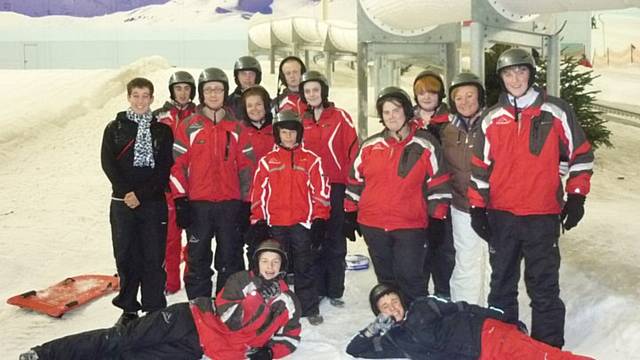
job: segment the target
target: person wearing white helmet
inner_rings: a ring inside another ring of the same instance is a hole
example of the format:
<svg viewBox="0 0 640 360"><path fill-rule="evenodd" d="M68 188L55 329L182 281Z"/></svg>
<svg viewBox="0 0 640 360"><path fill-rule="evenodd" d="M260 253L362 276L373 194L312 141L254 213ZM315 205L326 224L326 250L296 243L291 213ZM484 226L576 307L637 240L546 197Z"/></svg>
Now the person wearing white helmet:
<svg viewBox="0 0 640 360"><path fill-rule="evenodd" d="M470 186L468 191L472 227L489 245L492 272L488 305L504 310L507 320L517 320L519 315L518 292L522 259L525 263L525 283L531 302L531 334L533 338L560 348L564 345L565 306L560 297L559 273L560 263L559 236L561 227L567 230L574 228L583 217L585 197L589 192L594 158L592 148L571 106L564 100L547 94L534 84L536 65L532 55L523 49L515 48L503 52L498 58L496 70L502 90L498 103L483 113L477 134L474 138Z"/></svg>

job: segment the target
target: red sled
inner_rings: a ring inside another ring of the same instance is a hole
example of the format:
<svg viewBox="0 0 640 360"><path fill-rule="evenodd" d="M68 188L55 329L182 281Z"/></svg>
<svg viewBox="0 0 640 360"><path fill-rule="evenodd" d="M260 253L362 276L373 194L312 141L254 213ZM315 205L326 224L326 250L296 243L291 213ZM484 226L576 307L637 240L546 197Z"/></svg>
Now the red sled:
<svg viewBox="0 0 640 360"><path fill-rule="evenodd" d="M99 275L79 275L81 276L70 277L58 283L43 290L32 290L12 297L7 300L8 304L30 309L54 317L59 318L67 312L81 305L112 292L117 291L119 287L119 280L117 276Z"/></svg>

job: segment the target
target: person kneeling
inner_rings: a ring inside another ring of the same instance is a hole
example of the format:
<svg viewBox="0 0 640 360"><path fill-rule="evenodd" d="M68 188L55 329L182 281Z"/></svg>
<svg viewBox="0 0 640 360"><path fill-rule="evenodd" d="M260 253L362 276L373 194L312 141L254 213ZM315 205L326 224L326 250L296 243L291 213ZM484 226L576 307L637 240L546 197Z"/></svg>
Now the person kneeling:
<svg viewBox="0 0 640 360"><path fill-rule="evenodd" d="M261 242L254 253L255 269L238 272L230 277L214 302L205 297L196 298L187 303L178 303L134 320L125 325L85 332L57 339L35 347L28 352L20 355L20 360L75 359L201 359L203 354L212 359L238 359L267 360L284 357L295 350L300 340L300 308L299 301L283 279L287 257L279 242L269 239Z"/></svg>
<svg viewBox="0 0 640 360"><path fill-rule="evenodd" d="M375 320L353 338L347 346L346 352L354 357L363 358L453 359L478 359L482 360L517 359L541 359L554 360L567 359L586 360L592 358L571 354L528 337L518 326L501 321L502 316L500 312L464 302L455 303L433 296L417 298L406 312L404 304L399 292L393 285L381 283L376 285L368 295L373 313L377 316Z"/></svg>

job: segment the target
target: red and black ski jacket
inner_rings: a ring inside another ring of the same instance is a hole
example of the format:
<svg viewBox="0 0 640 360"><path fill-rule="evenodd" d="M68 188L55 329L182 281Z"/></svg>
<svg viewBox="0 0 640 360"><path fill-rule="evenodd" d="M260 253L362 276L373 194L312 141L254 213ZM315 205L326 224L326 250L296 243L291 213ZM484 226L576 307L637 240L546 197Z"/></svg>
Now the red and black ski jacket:
<svg viewBox="0 0 640 360"><path fill-rule="evenodd" d="M176 165L171 170L170 184L174 198L187 196L191 200L218 202L228 200L247 200L252 176L252 163L240 147L239 140L242 131L240 123L234 120L229 120L227 108L219 109L215 114L215 121L203 115L201 106L197 106L195 113L182 121L176 134L173 150Z"/></svg>
<svg viewBox="0 0 640 360"><path fill-rule="evenodd" d="M349 114L345 111L336 107L331 105L323 110L318 121L314 119L313 109L309 108L303 115L304 137L303 141L306 148L321 157L324 172L328 177L330 183L346 184L350 168L357 153L358 149L358 139L354 125Z"/></svg>
<svg viewBox="0 0 640 360"><path fill-rule="evenodd" d="M307 104L300 99L299 93L288 90L290 89L285 89L282 93L273 100L274 108L279 112L285 110L291 110L297 112L301 117L307 110Z"/></svg>
<svg viewBox="0 0 640 360"><path fill-rule="evenodd" d="M448 173L444 166L443 155L441 148L433 136L425 130L417 128L416 123L411 123L411 131L409 136L401 141L397 141L386 129L364 141L353 164L346 191L345 211L358 211L358 222L365 225L384 229L388 231L403 229L422 229L427 227L429 216L440 219L446 218L451 195Z"/></svg>
<svg viewBox="0 0 640 360"><path fill-rule="evenodd" d="M173 101L166 101L164 105L161 108L157 109L153 112L154 116L158 119L158 122L168 125L172 130L173 134L175 134L181 121L192 115L195 111L196 106L193 102L180 106Z"/></svg>
<svg viewBox="0 0 640 360"><path fill-rule="evenodd" d="M265 280L249 271L242 271L232 275L227 281L225 286L218 294L215 301L216 308L215 313L204 312L197 306L192 303L191 308L192 313L203 351L208 358L219 360L232 360L245 359L249 350L268 346L273 351L273 358L282 358L292 353L299 346L301 329L300 320L300 307L299 300L283 280L270 280L279 282L280 294L270 299L264 299L257 290Z"/></svg>
<svg viewBox="0 0 640 360"><path fill-rule="evenodd" d="M300 223L308 229L315 218L328 219L330 210L330 187L323 172L320 158L316 155L302 146L298 146L292 150L277 146L274 150L270 152L260 160L254 176L251 194L251 222L255 223L260 220L266 220L270 226L289 226Z"/></svg>
<svg viewBox="0 0 640 360"><path fill-rule="evenodd" d="M126 194L133 191L140 202L151 200L164 200L164 191L167 186L170 170L173 163L171 152L173 137L171 129L167 126L158 122L155 118L151 121L150 128L152 140L152 145L155 167L133 167L135 139L137 135L138 125L127 118L126 112L120 112L113 121L109 122L104 131L101 149L101 164L104 171L112 185L112 197L116 199L123 199Z"/></svg>
<svg viewBox="0 0 640 360"><path fill-rule="evenodd" d="M254 171L257 166L257 162L270 151L274 149L275 142L273 132L272 121L265 122L261 128L257 128L248 121L244 120L241 122L242 128L239 141L240 143L240 147L245 155L250 158L250 159L254 165Z"/></svg>
<svg viewBox="0 0 640 360"><path fill-rule="evenodd" d="M471 169L472 173L468 196L471 205L510 212L516 215L559 214L563 205L564 190L561 178L567 174L566 192L585 195L589 194L594 157L592 149L570 105L560 98L550 96L535 87L529 90L537 92L537 96L530 106L522 109L513 107L505 93L501 94L499 102L483 114L478 134L474 134L474 145Z"/></svg>

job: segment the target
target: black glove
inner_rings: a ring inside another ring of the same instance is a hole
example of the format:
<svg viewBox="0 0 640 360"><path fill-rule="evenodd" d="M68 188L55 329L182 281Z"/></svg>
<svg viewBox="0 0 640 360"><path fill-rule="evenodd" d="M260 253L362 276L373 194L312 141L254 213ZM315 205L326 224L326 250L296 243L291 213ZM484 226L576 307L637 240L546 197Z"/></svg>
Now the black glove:
<svg viewBox="0 0 640 360"><path fill-rule="evenodd" d="M585 196L580 194L568 194L567 200L561 213L561 221L565 230L569 230L576 226L582 218L584 214L584 208Z"/></svg>
<svg viewBox="0 0 640 360"><path fill-rule="evenodd" d="M251 360L272 360L273 358L273 353L270 347L260 347L262 348L252 349L247 355L247 357Z"/></svg>
<svg viewBox="0 0 640 360"><path fill-rule="evenodd" d="M351 241L356 241L356 237L355 235L356 231L361 237L361 232L359 224L357 222L357 211L352 212L345 212L345 219L343 225L343 235Z"/></svg>
<svg viewBox="0 0 640 360"><path fill-rule="evenodd" d="M237 216L237 223L238 229L241 235L244 235L248 230L250 226L251 202L242 202L240 209Z"/></svg>
<svg viewBox="0 0 640 360"><path fill-rule="evenodd" d="M270 228L264 219L259 221L252 225L250 229L251 235L251 241L257 246L261 242L269 238L270 236Z"/></svg>
<svg viewBox="0 0 640 360"><path fill-rule="evenodd" d="M265 301L270 299L279 295L281 291L280 290L279 282L276 280L263 280L261 284L257 290L261 295Z"/></svg>
<svg viewBox="0 0 640 360"><path fill-rule="evenodd" d="M442 242L445 235L445 220L429 217L429 221L427 229L427 238L431 247Z"/></svg>
<svg viewBox="0 0 640 360"><path fill-rule="evenodd" d="M391 316L383 314L384 313L379 313L375 320L366 327L361 333L366 337L371 337L379 335L382 335L388 331L393 325L395 321Z"/></svg>
<svg viewBox="0 0 640 360"><path fill-rule="evenodd" d="M320 249L325 240L326 235L327 221L323 219L318 218L313 220L311 227L311 237L312 245L314 249Z"/></svg>
<svg viewBox="0 0 640 360"><path fill-rule="evenodd" d="M187 229L191 224L191 219L190 206L189 201L187 197L181 197L174 200L175 205L176 217L176 223L179 227L183 229Z"/></svg>
<svg viewBox="0 0 640 360"><path fill-rule="evenodd" d="M489 224L486 208L482 207L471 207L470 210L471 221L471 225L474 231L482 238L489 244L491 234Z"/></svg>

